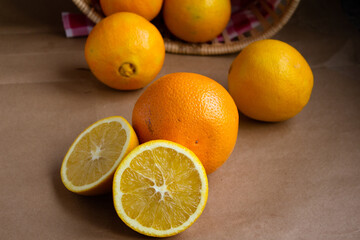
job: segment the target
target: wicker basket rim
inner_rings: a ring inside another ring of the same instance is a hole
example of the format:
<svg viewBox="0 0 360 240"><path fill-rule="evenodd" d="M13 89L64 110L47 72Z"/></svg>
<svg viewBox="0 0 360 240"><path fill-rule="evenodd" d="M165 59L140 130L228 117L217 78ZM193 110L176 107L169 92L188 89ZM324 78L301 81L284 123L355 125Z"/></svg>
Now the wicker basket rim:
<svg viewBox="0 0 360 240"><path fill-rule="evenodd" d="M282 28L289 20L295 11L297 7L301 0L288 0L287 8L276 23L272 25L266 30L257 36L247 38L241 41L235 41L228 43L217 43L213 44L203 43L196 44L180 42L181 41L174 41L169 39L165 39L165 48L167 52L173 53L177 53L193 55L215 55L235 53L239 51L252 42L264 39L270 38L282 29ZM103 18L94 8L90 7L91 0L72 0L73 2L89 19L95 23L97 23Z"/></svg>

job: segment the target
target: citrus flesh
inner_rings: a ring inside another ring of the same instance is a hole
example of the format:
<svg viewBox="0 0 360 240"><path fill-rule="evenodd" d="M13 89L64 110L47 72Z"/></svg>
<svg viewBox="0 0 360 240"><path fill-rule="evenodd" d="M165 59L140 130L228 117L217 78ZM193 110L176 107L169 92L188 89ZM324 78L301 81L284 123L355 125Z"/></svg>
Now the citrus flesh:
<svg viewBox="0 0 360 240"><path fill-rule="evenodd" d="M137 232L150 236L162 237L174 235L183 231L193 224L197 218L201 215L206 203L208 194L208 185L206 173L204 168L199 160L193 152L179 144L164 140L154 140L141 145L137 147L125 157L119 166L114 176L113 189L114 206L120 218L130 227Z"/></svg>
<svg viewBox="0 0 360 240"><path fill-rule="evenodd" d="M73 192L84 195L94 195L109 192L111 191L112 179L114 173L122 158L136 146L138 145L138 140L134 131L128 122L123 117L111 117L100 120L93 124L80 134L69 149L63 161L61 169L61 176L63 183L67 189Z"/></svg>

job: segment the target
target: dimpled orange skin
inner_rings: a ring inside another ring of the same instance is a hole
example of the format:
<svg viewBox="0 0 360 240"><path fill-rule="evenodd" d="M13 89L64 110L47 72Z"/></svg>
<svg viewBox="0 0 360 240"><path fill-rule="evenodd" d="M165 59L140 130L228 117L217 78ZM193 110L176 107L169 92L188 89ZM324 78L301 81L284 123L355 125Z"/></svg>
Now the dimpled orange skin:
<svg viewBox="0 0 360 240"><path fill-rule="evenodd" d="M296 49L285 43L277 40L260 40L249 45L236 57L231 66L228 77L229 92L234 99L239 110L244 114L251 118L262 121L273 122L283 121L293 117L301 111L308 102L310 98L313 86L313 75L310 67L302 55Z"/></svg>
<svg viewBox="0 0 360 240"><path fill-rule="evenodd" d="M165 56L165 50L164 41L160 33L155 26L144 18L134 13L123 12L114 14L101 20L93 29L87 39L85 47L85 58L93 74L102 82L110 87L121 90L130 90L142 88L152 81L160 71L163 65Z"/></svg>
<svg viewBox="0 0 360 240"><path fill-rule="evenodd" d="M163 1L164 0L100 0L100 4L103 11L106 16L108 16L114 13L119 12L132 12L142 16L148 20L150 21L156 17L159 13L161 9Z"/></svg>
<svg viewBox="0 0 360 240"><path fill-rule="evenodd" d="M133 110L132 123L140 142L142 143L152 140L161 139L173 141L187 147L195 153L205 167L207 174L212 173L228 159L235 145L238 132L238 111L233 100L227 91L217 82L207 77L193 73L173 73L162 77L156 81L145 90L136 103Z"/></svg>
<svg viewBox="0 0 360 240"><path fill-rule="evenodd" d="M225 28L230 19L231 11L231 4L230 0L177 0L164 0L163 14L165 23L167 27L176 37L189 42L205 42L210 41L217 37Z"/></svg>

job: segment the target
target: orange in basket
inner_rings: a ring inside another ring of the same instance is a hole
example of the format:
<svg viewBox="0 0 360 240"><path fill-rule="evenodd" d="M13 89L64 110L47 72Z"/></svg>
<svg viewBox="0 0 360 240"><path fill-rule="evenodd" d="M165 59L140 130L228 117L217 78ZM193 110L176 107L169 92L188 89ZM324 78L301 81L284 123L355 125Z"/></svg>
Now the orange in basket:
<svg viewBox="0 0 360 240"><path fill-rule="evenodd" d="M179 38L188 42L205 42L210 41L218 36L225 28L230 18L231 12L231 5L230 0L199 0L195 1L191 0L165 0L164 3L163 14L165 23L170 32Z"/></svg>
<svg viewBox="0 0 360 240"><path fill-rule="evenodd" d="M163 2L163 0L100 0L100 2L101 8L105 15L108 16L114 13L119 12L132 12L144 17L145 18L150 21L158 15L161 9Z"/></svg>

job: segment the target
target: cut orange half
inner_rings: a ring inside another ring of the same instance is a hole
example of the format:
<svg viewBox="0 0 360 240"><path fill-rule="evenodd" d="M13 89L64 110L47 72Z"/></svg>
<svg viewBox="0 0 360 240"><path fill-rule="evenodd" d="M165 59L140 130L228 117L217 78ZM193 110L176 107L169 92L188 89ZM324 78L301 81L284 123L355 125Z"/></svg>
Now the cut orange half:
<svg viewBox="0 0 360 240"><path fill-rule="evenodd" d="M112 181L114 173L121 161L132 149L138 145L138 139L133 129L127 120L119 116L114 116L103 119L96 122L90 126L79 135L69 149L63 161L61 169L61 178L63 183L67 189L73 192L84 195L94 195L111 192Z"/></svg>
<svg viewBox="0 0 360 240"><path fill-rule="evenodd" d="M150 236L161 237L171 236L179 233L191 226L202 213L207 201L208 191L208 183L205 169L195 154L188 149L179 144L164 140L154 140L141 145L137 147L126 156L119 166L114 175L113 188L113 195L114 205L117 213L124 223L134 230L142 234Z"/></svg>

